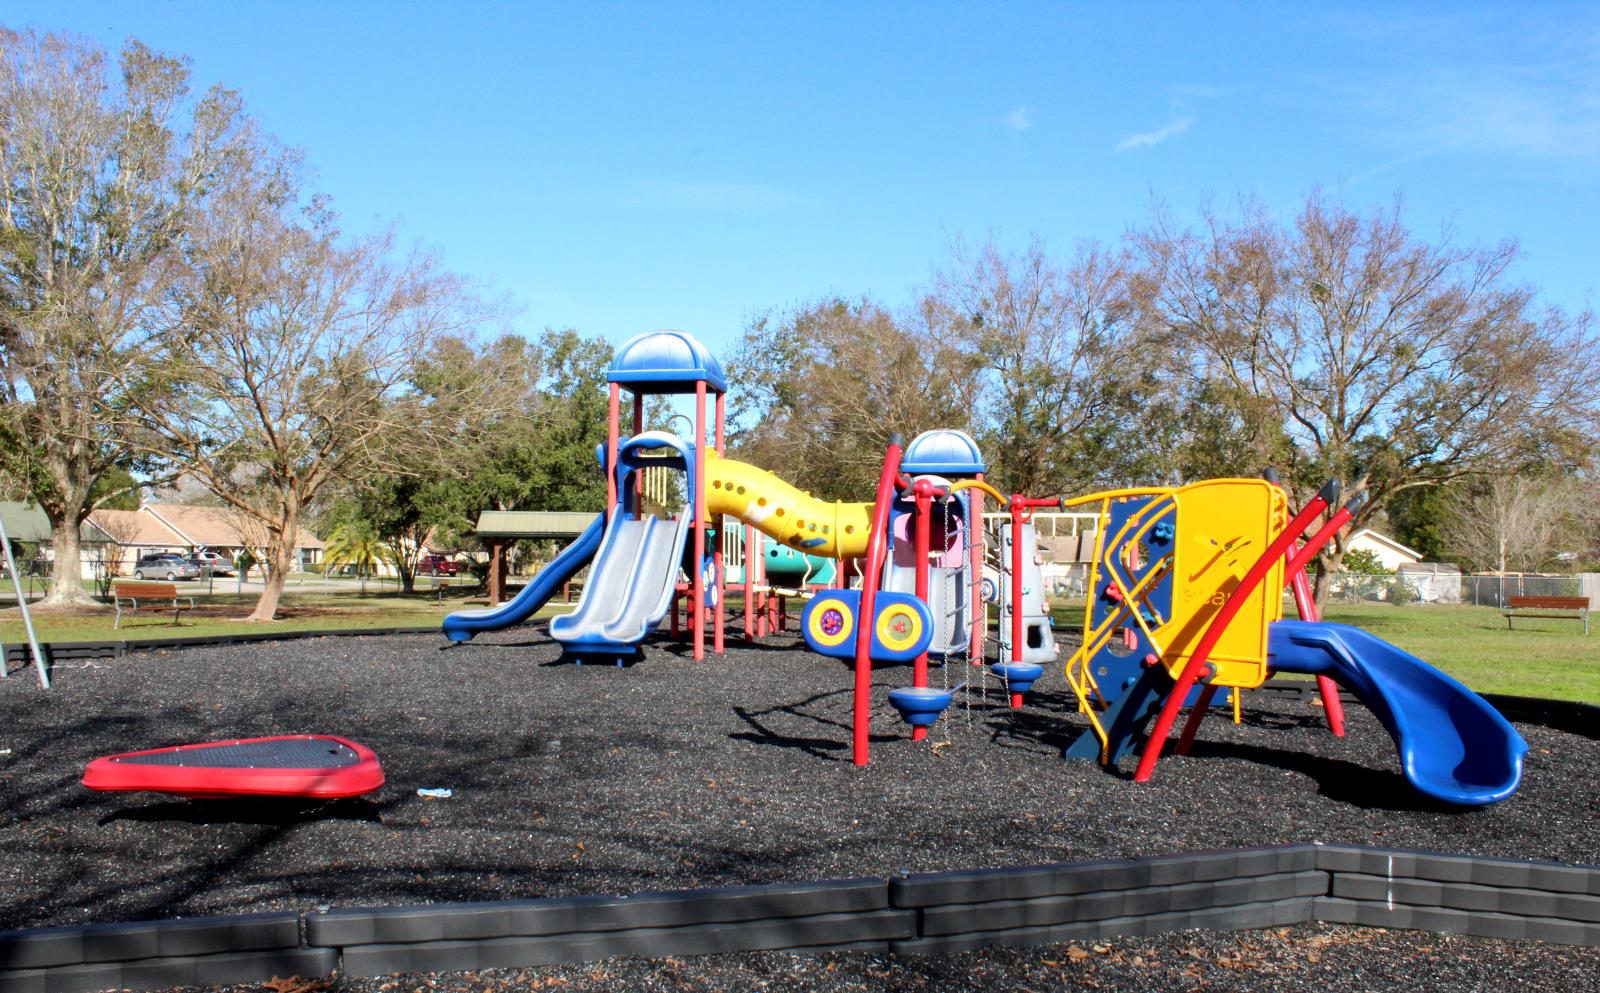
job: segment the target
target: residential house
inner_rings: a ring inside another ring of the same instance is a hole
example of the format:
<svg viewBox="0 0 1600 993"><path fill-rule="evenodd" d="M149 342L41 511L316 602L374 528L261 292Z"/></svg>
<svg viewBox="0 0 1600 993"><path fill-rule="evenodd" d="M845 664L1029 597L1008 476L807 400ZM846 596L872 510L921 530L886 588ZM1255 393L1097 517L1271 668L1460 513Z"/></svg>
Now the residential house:
<svg viewBox="0 0 1600 993"><path fill-rule="evenodd" d="M129 572L140 556L157 552L173 552L186 555L199 550L214 551L234 560L248 547L258 556L266 542L266 533L259 523L230 508L169 503L147 503L136 511L96 510L89 519L123 551L119 559L122 572ZM311 570L321 561L324 543L302 527L296 536L297 568Z"/></svg>
<svg viewBox="0 0 1600 993"><path fill-rule="evenodd" d="M1345 553L1360 550L1370 551L1386 571L1397 572L1401 567L1416 564L1422 560L1422 554L1387 536L1368 528L1364 528L1353 533L1344 540Z"/></svg>

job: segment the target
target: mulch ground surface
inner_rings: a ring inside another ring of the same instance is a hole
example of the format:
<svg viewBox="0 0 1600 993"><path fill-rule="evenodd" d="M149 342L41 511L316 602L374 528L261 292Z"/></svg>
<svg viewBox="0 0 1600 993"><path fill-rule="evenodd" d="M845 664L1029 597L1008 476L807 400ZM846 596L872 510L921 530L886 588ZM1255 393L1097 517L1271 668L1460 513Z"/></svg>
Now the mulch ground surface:
<svg viewBox="0 0 1600 993"><path fill-rule="evenodd" d="M885 699L888 689L911 682L905 667L874 674L872 765L850 764L850 670L781 638L693 663L682 646L659 641L631 668L566 665L543 634L522 628L447 651L431 636L339 638L131 654L119 660L63 663L48 695L26 670L0 682L0 926L24 927L330 906L393 905L850 877L1307 841L1381 845L1585 863L1600 862L1600 741L1522 725L1529 746L1524 783L1515 798L1484 810L1455 810L1423 799L1400 776L1391 740L1364 708L1350 707L1348 737L1333 739L1312 702L1252 696L1242 725L1213 717L1189 757L1164 758L1152 783L1060 757L1062 747L1085 729L1056 666L1017 712L1007 710L996 682L946 714L927 742L913 744ZM900 961L845 954L817 957L757 955L605 963L615 977L591 980L592 967L524 971L520 982L581 989L692 988L1058 988L1187 989L1208 981L1230 988L1376 989L1424 969L1469 990L1514 980L1524 988L1568 974L1600 975L1597 950L1316 926L1244 935L1191 933L1086 949L1000 950ZM96 755L188 742L309 732L345 735L378 751L389 781L374 798L311 806L89 793L77 781ZM519 973L431 978L440 990L517 984ZM431 800L416 791L440 787L453 795Z"/></svg>

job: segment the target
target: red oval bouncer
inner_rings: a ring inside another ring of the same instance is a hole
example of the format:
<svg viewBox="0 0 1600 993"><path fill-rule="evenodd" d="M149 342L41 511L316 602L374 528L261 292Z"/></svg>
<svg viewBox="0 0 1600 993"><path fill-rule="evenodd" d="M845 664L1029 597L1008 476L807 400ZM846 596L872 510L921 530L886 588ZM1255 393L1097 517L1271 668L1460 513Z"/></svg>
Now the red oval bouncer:
<svg viewBox="0 0 1600 993"><path fill-rule="evenodd" d="M384 774L374 751L345 738L323 735L291 735L183 745L107 756L91 761L81 781L85 787L100 791L150 791L198 799L237 797L294 797L316 799L348 798L369 793L383 786Z"/></svg>

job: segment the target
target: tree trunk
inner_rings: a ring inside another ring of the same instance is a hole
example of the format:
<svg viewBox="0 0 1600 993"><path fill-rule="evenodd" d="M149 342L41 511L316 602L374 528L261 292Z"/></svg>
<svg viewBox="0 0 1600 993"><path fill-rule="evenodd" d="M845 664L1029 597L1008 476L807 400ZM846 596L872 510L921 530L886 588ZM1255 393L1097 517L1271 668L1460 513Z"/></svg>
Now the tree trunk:
<svg viewBox="0 0 1600 993"><path fill-rule="evenodd" d="M82 588L82 572L80 524L69 515L61 518L47 512L51 522L53 560L49 593L38 606L42 608L75 608L99 606L98 602Z"/></svg>
<svg viewBox="0 0 1600 993"><path fill-rule="evenodd" d="M402 593L409 594L415 592L415 573L413 568L407 566L402 562L397 562L396 569L400 580Z"/></svg>
<svg viewBox="0 0 1600 993"><path fill-rule="evenodd" d="M1313 598L1320 612L1324 606L1326 595L1335 576L1339 570L1346 551L1341 540L1336 537L1315 557L1316 567L1313 584Z"/></svg>
<svg viewBox="0 0 1600 993"><path fill-rule="evenodd" d="M267 560L264 588L255 608L246 620L264 622L274 620L292 567L298 533L299 503L292 495L281 506L279 527L268 535Z"/></svg>

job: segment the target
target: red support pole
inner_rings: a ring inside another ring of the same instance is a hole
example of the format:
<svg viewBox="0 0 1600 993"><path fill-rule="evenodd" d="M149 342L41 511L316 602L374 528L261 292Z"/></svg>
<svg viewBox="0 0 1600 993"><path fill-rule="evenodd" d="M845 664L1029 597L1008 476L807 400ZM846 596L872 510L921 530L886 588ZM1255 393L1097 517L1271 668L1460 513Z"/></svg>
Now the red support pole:
<svg viewBox="0 0 1600 993"><path fill-rule="evenodd" d="M635 393L633 399L632 433L635 437L643 431L643 394ZM641 498L637 501L643 513L644 472L635 473L635 493Z"/></svg>
<svg viewBox="0 0 1600 993"><path fill-rule="evenodd" d="M714 632L713 651L719 655L725 653L725 620L724 539L721 520L717 524L717 538L714 553L713 580L716 590L714 610ZM725 452L725 396L719 391L715 396L714 439L716 452L720 457Z"/></svg>
<svg viewBox="0 0 1600 993"><path fill-rule="evenodd" d="M914 588L915 595L924 603L928 603L930 572L932 483L925 479L918 479L914 486L915 529L914 550L916 557ZM921 688L928 686L928 651L923 651L914 660L913 686ZM914 726L912 736L914 742L927 738L928 728L924 726Z"/></svg>
<svg viewBox="0 0 1600 993"><path fill-rule="evenodd" d="M694 460L695 494L694 505L691 509L693 516L693 574L691 578L693 659L697 661L703 660L705 653L705 590L702 564L704 560L707 518L705 484L706 384L703 380L696 383Z"/></svg>
<svg viewBox="0 0 1600 993"><path fill-rule="evenodd" d="M608 442L606 462L607 507L608 515L617 507L619 496L616 479L616 470L618 457L620 421L620 384L614 382L609 385L608 418Z"/></svg>
<svg viewBox="0 0 1600 993"><path fill-rule="evenodd" d="M875 604L886 551L889 510L893 499L904 438L897 433L890 437L876 493L873 518L868 537L867 561L863 577L856 633L853 712L853 761L856 766L868 765L871 687L871 649Z"/></svg>
<svg viewBox="0 0 1600 993"><path fill-rule="evenodd" d="M1327 506L1335 487L1331 484L1307 504L1271 543L1231 592L1208 626L1165 702L1135 771L1135 782L1148 781L1187 694L1207 664L1211 653L1231 622L1270 570Z"/></svg>
<svg viewBox="0 0 1600 993"><path fill-rule="evenodd" d="M754 591L753 572L756 562L751 551L755 548L755 527L746 523L743 528L743 539L742 562L744 609L743 625L744 635L747 640L753 639L756 634L754 611Z"/></svg>
<svg viewBox="0 0 1600 993"><path fill-rule="evenodd" d="M1010 578L1011 596L1011 662L1022 662L1023 622L1022 617L1023 575L1022 533L1024 505L1026 501L1022 495L1013 493L1009 503L1011 515L1011 574Z"/></svg>
<svg viewBox="0 0 1600 993"><path fill-rule="evenodd" d="M981 488L967 489L970 510L967 540L969 545L971 577L970 591L971 643L969 663L976 666L984 665L987 628L987 610L982 598L982 572L984 556L983 542L987 532L982 524L986 496ZM984 482L984 473L978 473L975 478L980 482Z"/></svg>

